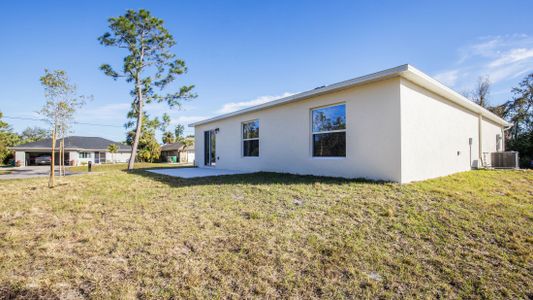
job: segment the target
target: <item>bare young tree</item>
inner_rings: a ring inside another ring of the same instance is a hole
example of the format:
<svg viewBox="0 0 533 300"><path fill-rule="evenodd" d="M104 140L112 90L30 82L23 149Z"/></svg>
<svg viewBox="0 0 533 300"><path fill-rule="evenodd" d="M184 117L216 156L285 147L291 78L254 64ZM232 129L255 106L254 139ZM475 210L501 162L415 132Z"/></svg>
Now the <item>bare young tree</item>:
<svg viewBox="0 0 533 300"><path fill-rule="evenodd" d="M55 183L55 157L57 138L61 139L59 155L60 159L60 174L62 166L64 171L64 138L74 118L74 115L77 109L84 105L86 97L78 95L76 85L72 84L65 71L61 70L55 70L53 71L45 70L45 74L40 79L41 83L44 88L46 101L44 105L38 113L50 124L52 140L51 166L50 171L49 187L54 187Z"/></svg>

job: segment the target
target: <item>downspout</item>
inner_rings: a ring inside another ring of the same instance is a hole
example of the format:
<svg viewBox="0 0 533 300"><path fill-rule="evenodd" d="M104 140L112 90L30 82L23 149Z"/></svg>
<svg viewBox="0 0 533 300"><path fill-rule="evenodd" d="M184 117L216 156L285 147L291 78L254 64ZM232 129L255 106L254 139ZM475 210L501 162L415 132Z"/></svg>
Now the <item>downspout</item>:
<svg viewBox="0 0 533 300"><path fill-rule="evenodd" d="M509 124L511 125L503 126L502 129L502 152L505 152L506 146L506 137L505 132L513 127L514 124Z"/></svg>
<svg viewBox="0 0 533 300"><path fill-rule="evenodd" d="M483 155L482 136L482 116L480 113L478 116L478 150L479 164L478 168L480 167L484 167Z"/></svg>

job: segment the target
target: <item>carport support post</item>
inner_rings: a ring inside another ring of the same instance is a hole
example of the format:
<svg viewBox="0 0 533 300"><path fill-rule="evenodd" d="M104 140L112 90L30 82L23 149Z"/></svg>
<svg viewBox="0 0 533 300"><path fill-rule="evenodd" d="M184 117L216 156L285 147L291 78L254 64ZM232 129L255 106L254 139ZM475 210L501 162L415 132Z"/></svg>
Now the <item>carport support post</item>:
<svg viewBox="0 0 533 300"><path fill-rule="evenodd" d="M51 151L52 149L51 158L51 166L49 182L49 187L52 188L54 187L55 183L55 177L54 179L55 173L55 169L54 171L55 165L55 154L56 134L56 127L55 125L52 134L52 144Z"/></svg>

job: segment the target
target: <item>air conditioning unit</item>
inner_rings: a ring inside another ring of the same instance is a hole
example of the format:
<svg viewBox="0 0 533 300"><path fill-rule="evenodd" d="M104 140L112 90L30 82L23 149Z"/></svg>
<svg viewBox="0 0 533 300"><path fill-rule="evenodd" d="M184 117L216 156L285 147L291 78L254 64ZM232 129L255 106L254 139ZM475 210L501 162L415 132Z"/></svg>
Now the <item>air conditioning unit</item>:
<svg viewBox="0 0 533 300"><path fill-rule="evenodd" d="M516 151L508 151L504 152L494 152L490 153L490 167L494 168L517 169L519 168L519 159L518 152Z"/></svg>

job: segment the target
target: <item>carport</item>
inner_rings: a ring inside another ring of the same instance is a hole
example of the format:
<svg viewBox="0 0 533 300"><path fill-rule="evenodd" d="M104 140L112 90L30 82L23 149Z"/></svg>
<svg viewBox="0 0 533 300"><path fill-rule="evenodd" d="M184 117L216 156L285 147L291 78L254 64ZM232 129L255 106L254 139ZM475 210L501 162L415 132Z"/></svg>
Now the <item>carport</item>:
<svg viewBox="0 0 533 300"><path fill-rule="evenodd" d="M40 152L36 151L36 152L31 151L26 151L25 154L25 160L26 166L35 166L37 165L35 161L36 158L42 156L51 156L51 152ZM65 165L69 165L70 158L70 154L69 152L65 152L64 157L64 163ZM55 165L59 165L60 160L59 156L59 152L55 152Z"/></svg>

